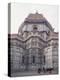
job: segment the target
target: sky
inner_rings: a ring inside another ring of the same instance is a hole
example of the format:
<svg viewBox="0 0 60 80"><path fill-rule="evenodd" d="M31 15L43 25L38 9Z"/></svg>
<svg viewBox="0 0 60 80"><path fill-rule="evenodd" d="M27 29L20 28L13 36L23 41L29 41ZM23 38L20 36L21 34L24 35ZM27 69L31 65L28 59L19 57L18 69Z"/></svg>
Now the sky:
<svg viewBox="0 0 60 80"><path fill-rule="evenodd" d="M58 32L59 28L58 27L58 19L59 13L58 15L59 11L58 13L59 7L60 6L54 5L48 5L38 4L24 3L12 3L11 6L11 33L18 33L18 30L20 26L24 21L27 16L31 13L36 13L34 12L39 11L37 12L43 14L43 16L47 19L54 29L55 32Z"/></svg>

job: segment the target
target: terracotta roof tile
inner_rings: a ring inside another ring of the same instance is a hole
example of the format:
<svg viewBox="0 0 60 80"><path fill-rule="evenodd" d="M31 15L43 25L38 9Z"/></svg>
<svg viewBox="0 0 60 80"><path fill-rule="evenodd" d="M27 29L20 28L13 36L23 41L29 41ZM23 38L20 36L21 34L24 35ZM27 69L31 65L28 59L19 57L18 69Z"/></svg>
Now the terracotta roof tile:
<svg viewBox="0 0 60 80"><path fill-rule="evenodd" d="M46 20L43 16L42 14L36 13L34 14L29 14L27 18L26 17L25 22L39 22L46 21Z"/></svg>
<svg viewBox="0 0 60 80"><path fill-rule="evenodd" d="M33 14L31 14L33 13L29 14L27 18L25 19L24 23L45 23L53 32L53 29L51 25L42 14L37 13Z"/></svg>

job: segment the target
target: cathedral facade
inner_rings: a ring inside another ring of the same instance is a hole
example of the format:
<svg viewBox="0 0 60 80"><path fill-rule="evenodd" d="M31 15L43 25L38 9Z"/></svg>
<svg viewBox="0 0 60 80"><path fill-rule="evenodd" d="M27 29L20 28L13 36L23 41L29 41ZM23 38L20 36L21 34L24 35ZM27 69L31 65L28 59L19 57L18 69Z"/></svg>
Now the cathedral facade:
<svg viewBox="0 0 60 80"><path fill-rule="evenodd" d="M29 72L30 73L29 75L34 75L35 73L38 74L57 74L58 72L58 32L54 32L54 30L50 23L49 23L43 15L44 14L40 14L37 12L34 14L32 14L32 13L28 15L28 16L21 25L18 30L18 33L16 34L8 34L8 43L9 43L8 47L9 47L8 51L9 53L7 54L11 56L9 57L8 55L8 57L10 60L9 65L10 63L11 70L10 68L11 72L11 76L15 76L13 75L14 73L18 74L18 72L21 76L21 74L24 76L26 74L27 76ZM24 73L23 75L22 72L23 73Z"/></svg>

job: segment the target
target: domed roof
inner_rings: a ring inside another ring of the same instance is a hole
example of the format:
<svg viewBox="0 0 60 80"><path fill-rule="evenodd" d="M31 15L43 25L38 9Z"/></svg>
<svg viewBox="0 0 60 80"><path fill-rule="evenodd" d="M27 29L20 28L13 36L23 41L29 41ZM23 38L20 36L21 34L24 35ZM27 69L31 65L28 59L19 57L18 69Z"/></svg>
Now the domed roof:
<svg viewBox="0 0 60 80"><path fill-rule="evenodd" d="M51 25L50 24L43 15L44 14L40 14L37 12L34 14L32 13L28 15L27 19L26 17L23 23L20 27L18 31L18 32L22 30L25 24L32 24L30 23L35 24L45 23L45 26L46 24L48 28L53 31L53 29Z"/></svg>
<svg viewBox="0 0 60 80"><path fill-rule="evenodd" d="M27 23L27 22L30 23L30 22L35 23L33 22L37 23L35 22L42 22L47 20L43 17L43 15L38 13L37 11L35 14L32 14L32 13L27 16L29 17L26 18L24 22Z"/></svg>

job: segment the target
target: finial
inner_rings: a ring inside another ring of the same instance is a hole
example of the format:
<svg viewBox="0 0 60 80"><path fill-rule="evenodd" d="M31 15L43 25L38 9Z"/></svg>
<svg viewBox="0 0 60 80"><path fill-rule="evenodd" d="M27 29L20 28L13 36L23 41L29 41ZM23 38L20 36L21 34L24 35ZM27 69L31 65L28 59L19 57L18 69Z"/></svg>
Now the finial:
<svg viewBox="0 0 60 80"><path fill-rule="evenodd" d="M36 10L36 14L38 14L38 10Z"/></svg>

